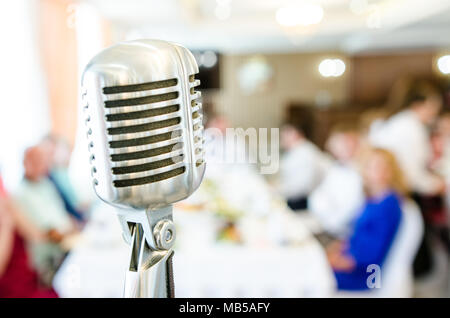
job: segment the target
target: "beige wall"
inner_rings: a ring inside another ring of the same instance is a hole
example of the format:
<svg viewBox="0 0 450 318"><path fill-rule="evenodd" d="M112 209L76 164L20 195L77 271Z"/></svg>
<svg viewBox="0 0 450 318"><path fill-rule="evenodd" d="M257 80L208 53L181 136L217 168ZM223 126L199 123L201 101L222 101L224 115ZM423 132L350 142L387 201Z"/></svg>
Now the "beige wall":
<svg viewBox="0 0 450 318"><path fill-rule="evenodd" d="M78 73L78 63L76 30L74 18L76 5L79 0L42 0L38 2L39 6L39 24L41 57L45 73L51 120L51 133L64 138L73 146L76 136L79 93L78 88L80 77ZM102 26L103 42L104 46L109 45L111 41L110 28L109 23L105 20L101 20Z"/></svg>
<svg viewBox="0 0 450 318"><path fill-rule="evenodd" d="M46 81L48 93L51 121L51 132L56 135L63 137L72 145L74 143L77 121L78 81L76 36L75 29L69 26L68 21L72 12L68 11L69 6L77 3L73 0L64 0L60 1L52 0L43 0L39 2L39 23L41 54L46 76Z"/></svg>
<svg viewBox="0 0 450 318"><path fill-rule="evenodd" d="M285 108L293 101L314 104L317 93L321 91L328 91L334 105L343 104L347 100L349 89L349 62L343 55L330 53L298 54L284 54L262 55L274 70L273 81L267 91L246 95L240 89L237 75L241 66L253 56L249 55L233 55L223 56L221 64L221 79L222 91L212 96L212 100L216 106L218 112L227 116L234 127L277 127L283 119ZM347 65L347 70L341 78L322 78L318 71L318 65L322 59L335 57L343 59Z"/></svg>

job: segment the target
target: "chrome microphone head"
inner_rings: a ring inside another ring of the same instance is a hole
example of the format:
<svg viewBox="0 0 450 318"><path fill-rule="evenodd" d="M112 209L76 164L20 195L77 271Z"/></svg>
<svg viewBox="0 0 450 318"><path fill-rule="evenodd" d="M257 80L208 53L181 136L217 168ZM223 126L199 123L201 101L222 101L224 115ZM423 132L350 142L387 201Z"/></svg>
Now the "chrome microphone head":
<svg viewBox="0 0 450 318"><path fill-rule="evenodd" d="M179 45L159 40L137 40L118 44L106 49L93 58L87 66L82 77L82 88L92 166L92 174L95 191L103 201L117 206L144 209L157 209L184 199L194 192L200 184L205 170L203 143L203 130L200 98L200 93L194 89L201 83L194 77L198 72L198 67L192 54L185 48Z"/></svg>
<svg viewBox="0 0 450 318"><path fill-rule="evenodd" d="M95 192L103 201L121 208L118 212L126 241L132 245L129 268L125 284L125 297L170 297L173 293L170 259L173 254L172 248L176 237L172 217L171 204L186 198L196 190L200 184L205 170L203 132L200 93L194 89L201 83L195 77L199 70L192 54L185 48L177 44L156 40L139 40L120 43L102 51L89 62L82 76L82 93L91 158L92 174Z"/></svg>

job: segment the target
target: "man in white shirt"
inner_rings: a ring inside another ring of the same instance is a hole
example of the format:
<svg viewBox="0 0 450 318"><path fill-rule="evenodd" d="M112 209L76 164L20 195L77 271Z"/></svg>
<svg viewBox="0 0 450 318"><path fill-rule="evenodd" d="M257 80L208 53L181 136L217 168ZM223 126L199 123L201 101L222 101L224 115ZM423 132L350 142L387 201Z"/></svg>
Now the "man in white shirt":
<svg viewBox="0 0 450 318"><path fill-rule="evenodd" d="M387 149L394 153L401 166L403 171L412 190L420 194L429 195L441 194L445 187L442 178L432 173L428 167L432 153L429 135L426 125L433 121L437 114L440 108L439 104L435 105L428 106L435 110L423 112L421 106L413 106L393 116L383 123L379 123L371 129L369 140L372 145Z"/></svg>
<svg viewBox="0 0 450 318"><path fill-rule="evenodd" d="M331 161L321 150L307 139L301 127L290 124L286 124L282 129L281 134L281 145L285 152L281 160L280 167L280 176L279 189L282 195L286 198L287 202L291 209L296 210L306 209L307 203L307 198L322 180L331 163Z"/></svg>
<svg viewBox="0 0 450 318"><path fill-rule="evenodd" d="M324 179L321 183L311 194L308 201L308 209L312 215L316 217L321 225L324 231L338 237L342 237L348 234L352 223L360 211L365 199L362 179L357 169L355 160L359 149L359 135L357 129L351 125L342 124L334 128L331 133L328 142L328 147L330 151L334 156L336 160L332 167L327 173Z"/></svg>

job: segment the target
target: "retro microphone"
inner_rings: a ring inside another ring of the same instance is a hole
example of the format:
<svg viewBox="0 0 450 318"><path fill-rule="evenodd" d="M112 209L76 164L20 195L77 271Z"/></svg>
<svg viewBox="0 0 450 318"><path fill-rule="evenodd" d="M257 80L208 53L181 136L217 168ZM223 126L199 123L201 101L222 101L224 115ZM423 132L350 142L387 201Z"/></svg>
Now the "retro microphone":
<svg viewBox="0 0 450 318"><path fill-rule="evenodd" d="M203 133L200 94L195 88L201 83L195 77L199 68L191 52L180 45L158 40L138 40L116 44L104 50L94 57L86 67L82 77L82 95L90 154L91 171L95 192L101 200L119 208L118 213L125 240L131 245L129 268L126 275L124 297L174 297L172 266L173 247L176 235L172 217L172 203L188 198L200 185L205 170Z"/></svg>

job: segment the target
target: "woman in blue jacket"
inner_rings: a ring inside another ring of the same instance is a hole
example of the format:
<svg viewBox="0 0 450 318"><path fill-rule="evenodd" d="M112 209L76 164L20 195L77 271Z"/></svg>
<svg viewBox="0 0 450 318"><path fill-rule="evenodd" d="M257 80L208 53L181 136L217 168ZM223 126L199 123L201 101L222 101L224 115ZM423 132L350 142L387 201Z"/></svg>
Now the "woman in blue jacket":
<svg viewBox="0 0 450 318"><path fill-rule="evenodd" d="M347 240L333 242L327 249L327 255L336 277L338 289L343 290L361 290L368 289L367 279L373 272L368 270L368 266L374 264L381 267L394 240L402 218L401 204L402 198L407 192L403 176L394 156L388 151L377 148L369 151L364 161L362 170L367 198L361 213L355 222L353 233Z"/></svg>

